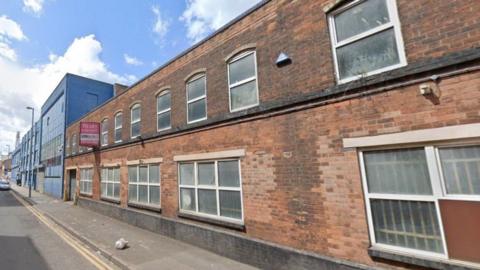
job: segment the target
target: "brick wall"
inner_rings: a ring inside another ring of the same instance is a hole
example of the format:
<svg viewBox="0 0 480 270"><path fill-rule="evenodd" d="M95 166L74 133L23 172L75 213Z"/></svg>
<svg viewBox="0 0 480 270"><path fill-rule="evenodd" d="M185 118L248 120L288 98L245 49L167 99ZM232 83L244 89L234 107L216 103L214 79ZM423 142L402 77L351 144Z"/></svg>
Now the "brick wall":
<svg viewBox="0 0 480 270"><path fill-rule="evenodd" d="M439 85L441 96L437 105L419 94L418 84L383 93L286 114L154 141L127 147L100 152L95 156L90 153L67 159L66 166L116 161L122 162L122 206L126 207L127 197L127 181L126 160L135 160L145 158L162 157L161 172L161 193L162 215L177 219L178 203L177 163L172 160L174 155L219 151L242 148L246 150L246 156L241 160L243 193L246 234L252 237L304 250L370 265L376 264L367 254L369 243L357 154L355 150L344 150L342 142L343 138L362 136L469 123L478 123L480 119L478 108L480 104L480 71L443 80ZM99 184L97 174L94 180L94 199L99 199Z"/></svg>
<svg viewBox="0 0 480 270"><path fill-rule="evenodd" d="M256 43L260 103L301 94L314 93L335 85L329 36L323 7L331 1L278 1L269 2L246 17L164 68L155 73L100 108L86 116L82 121L100 121L105 117L110 118L109 143L113 142L113 114L123 109L123 144L117 147L109 147L94 153L87 153L66 159L65 167L114 162L121 162L121 207L127 207L127 174L126 161L158 157L162 157L161 172L161 195L162 215L178 219L178 186L177 163L172 160L175 155L221 151L240 148L246 150L246 155L241 159L243 196L246 235L295 248L369 265L386 265L373 261L367 254L369 242L357 153L343 148L342 138L382 134L419 129L480 122L480 72L474 72L441 80L438 85L442 93L439 99L433 102L418 93L418 83L377 94L361 97L278 115L268 115L220 125L212 125L184 132L171 133L144 141L128 144L130 128L130 105L136 101L142 104L142 135L146 137L156 135L156 112L155 91L169 85L172 93L172 130L176 131L186 125L185 86L184 78L194 70L206 67L208 114L209 119L228 114L228 93L226 64L224 58L241 45ZM397 0L409 66L426 60L480 46L480 19L474 15L480 8L480 1L415 1ZM280 51L286 51L293 60L292 64L282 68L275 67L274 62ZM99 200L98 172L94 179L93 198ZM67 136L78 133L78 122L68 127ZM451 12L458 12L461 16L453 16Z"/></svg>

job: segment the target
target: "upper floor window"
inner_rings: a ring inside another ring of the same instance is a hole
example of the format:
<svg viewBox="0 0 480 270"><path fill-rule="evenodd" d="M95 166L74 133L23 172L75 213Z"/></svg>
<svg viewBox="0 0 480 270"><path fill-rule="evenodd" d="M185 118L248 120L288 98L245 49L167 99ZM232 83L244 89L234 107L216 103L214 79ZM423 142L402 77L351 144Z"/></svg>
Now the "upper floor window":
<svg viewBox="0 0 480 270"><path fill-rule="evenodd" d="M104 146L108 145L108 119L104 119L101 123L101 145Z"/></svg>
<svg viewBox="0 0 480 270"><path fill-rule="evenodd" d="M121 142L122 140L122 131L123 121L122 116L123 116L121 112L120 112L115 115L115 126L114 137L115 143Z"/></svg>
<svg viewBox="0 0 480 270"><path fill-rule="evenodd" d="M336 72L338 81L342 83L357 79L362 77L380 73L397 68L406 64L406 62L395 0L356 0L332 13L329 17L329 21Z"/></svg>
<svg viewBox="0 0 480 270"><path fill-rule="evenodd" d="M141 107L139 104L135 104L131 109L131 138L135 138L141 135Z"/></svg>
<svg viewBox="0 0 480 270"><path fill-rule="evenodd" d="M242 110L255 106L259 104L257 76L256 55L256 51L248 51L233 58L228 64L228 78L229 86L230 108L231 112Z"/></svg>
<svg viewBox="0 0 480 270"><path fill-rule="evenodd" d="M72 134L71 146L72 144L71 149L72 154L76 154L77 150L77 136L75 133L73 136Z"/></svg>
<svg viewBox="0 0 480 270"><path fill-rule="evenodd" d="M204 73L200 75L196 76L191 79L187 82L186 88L187 96L187 119L188 123L191 123L207 119L206 81L206 77Z"/></svg>
<svg viewBox="0 0 480 270"><path fill-rule="evenodd" d="M171 95L170 91L164 91L157 96L157 130L160 131L168 129L171 127Z"/></svg>

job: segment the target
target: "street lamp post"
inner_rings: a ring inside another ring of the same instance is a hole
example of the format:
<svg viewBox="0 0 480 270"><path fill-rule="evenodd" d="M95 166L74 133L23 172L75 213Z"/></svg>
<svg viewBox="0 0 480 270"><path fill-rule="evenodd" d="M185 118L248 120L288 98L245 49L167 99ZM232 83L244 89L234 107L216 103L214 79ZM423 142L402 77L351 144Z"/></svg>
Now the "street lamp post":
<svg viewBox="0 0 480 270"><path fill-rule="evenodd" d="M33 167L33 161L32 157L33 153L33 133L35 132L34 125L34 108L29 106L25 108L28 110L31 110L32 112L31 122L32 124L32 129L30 141L30 167ZM33 175L31 178L30 176L28 181L29 185L29 198L31 198L31 188ZM32 169L33 171L33 168Z"/></svg>

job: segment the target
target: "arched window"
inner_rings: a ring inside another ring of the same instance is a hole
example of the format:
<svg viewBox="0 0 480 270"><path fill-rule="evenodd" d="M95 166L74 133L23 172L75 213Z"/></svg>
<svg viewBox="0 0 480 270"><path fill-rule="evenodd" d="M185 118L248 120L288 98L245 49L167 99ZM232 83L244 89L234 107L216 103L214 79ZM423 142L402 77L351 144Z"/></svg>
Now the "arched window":
<svg viewBox="0 0 480 270"><path fill-rule="evenodd" d="M136 104L132 106L131 111L131 138L135 138L141 135L141 108L140 104Z"/></svg>
<svg viewBox="0 0 480 270"><path fill-rule="evenodd" d="M157 131L160 131L165 130L171 128L171 94L169 90L168 90L161 92L157 97Z"/></svg>
<svg viewBox="0 0 480 270"><path fill-rule="evenodd" d="M115 143L118 143L122 141L122 134L123 120L123 116L121 112L119 112L115 114L115 123L114 137Z"/></svg>
<svg viewBox="0 0 480 270"><path fill-rule="evenodd" d="M104 119L101 123L101 145L104 146L108 145L108 119Z"/></svg>
<svg viewBox="0 0 480 270"><path fill-rule="evenodd" d="M207 119L207 107L206 84L206 76L204 72L191 78L186 84L187 106L187 122L192 123L200 121Z"/></svg>
<svg viewBox="0 0 480 270"><path fill-rule="evenodd" d="M252 107L257 106L259 103L257 76L256 53L255 51L246 51L232 58L228 63L228 79L229 87L230 109L231 112L243 110Z"/></svg>
<svg viewBox="0 0 480 270"><path fill-rule="evenodd" d="M73 133L71 143L72 145L71 150L72 154L76 154L77 150L77 136L78 135L74 134Z"/></svg>

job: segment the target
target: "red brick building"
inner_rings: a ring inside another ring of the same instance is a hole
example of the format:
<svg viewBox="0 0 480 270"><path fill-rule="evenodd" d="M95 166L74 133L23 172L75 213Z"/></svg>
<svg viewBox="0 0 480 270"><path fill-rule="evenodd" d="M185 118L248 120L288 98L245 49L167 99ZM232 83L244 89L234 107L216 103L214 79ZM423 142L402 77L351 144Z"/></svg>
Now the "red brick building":
<svg viewBox="0 0 480 270"><path fill-rule="evenodd" d="M312 269L421 268L457 269L479 268L480 262L480 55L480 1L392 0L344 1L339 0L263 1L235 20L119 94L102 106L69 127L67 131L65 197L77 191L80 204L138 226L191 243L262 268L277 269ZM101 122L101 147L92 151L79 146L79 122Z"/></svg>

